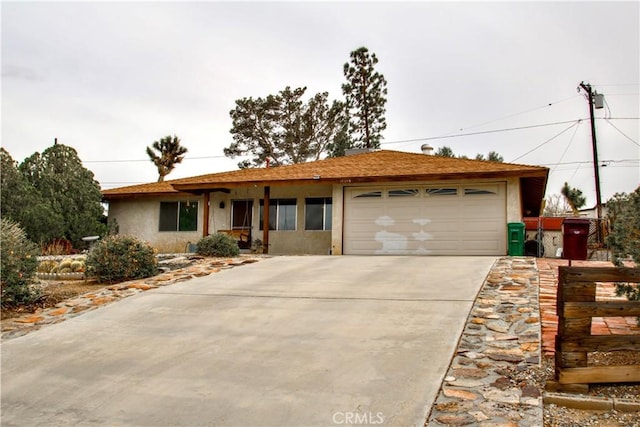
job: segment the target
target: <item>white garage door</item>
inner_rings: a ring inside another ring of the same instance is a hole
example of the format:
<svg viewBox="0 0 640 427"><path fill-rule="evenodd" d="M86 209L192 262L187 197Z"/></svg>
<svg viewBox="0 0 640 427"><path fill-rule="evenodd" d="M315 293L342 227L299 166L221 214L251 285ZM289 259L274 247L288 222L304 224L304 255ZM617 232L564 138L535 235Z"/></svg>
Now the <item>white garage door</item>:
<svg viewBox="0 0 640 427"><path fill-rule="evenodd" d="M506 191L504 183L423 186L345 187L344 234L343 254L404 254L427 255L504 255L506 251Z"/></svg>

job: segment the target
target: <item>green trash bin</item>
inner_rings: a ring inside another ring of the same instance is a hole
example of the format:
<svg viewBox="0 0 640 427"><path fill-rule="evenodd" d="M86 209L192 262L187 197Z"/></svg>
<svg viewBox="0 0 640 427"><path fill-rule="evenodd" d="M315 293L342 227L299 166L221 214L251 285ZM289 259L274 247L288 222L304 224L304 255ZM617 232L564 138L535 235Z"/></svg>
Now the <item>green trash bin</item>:
<svg viewBox="0 0 640 427"><path fill-rule="evenodd" d="M524 256L525 223L507 223L508 233L508 256Z"/></svg>

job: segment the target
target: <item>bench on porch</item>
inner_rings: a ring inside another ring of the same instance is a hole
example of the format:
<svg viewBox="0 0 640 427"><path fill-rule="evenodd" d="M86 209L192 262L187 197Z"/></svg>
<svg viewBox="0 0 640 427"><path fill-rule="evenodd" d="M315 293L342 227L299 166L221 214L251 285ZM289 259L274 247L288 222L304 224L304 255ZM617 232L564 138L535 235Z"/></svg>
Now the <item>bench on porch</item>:
<svg viewBox="0 0 640 427"><path fill-rule="evenodd" d="M238 241L238 246L242 249L247 249L251 247L250 230L248 229L234 229L230 230L219 230L216 232L228 235L234 239Z"/></svg>

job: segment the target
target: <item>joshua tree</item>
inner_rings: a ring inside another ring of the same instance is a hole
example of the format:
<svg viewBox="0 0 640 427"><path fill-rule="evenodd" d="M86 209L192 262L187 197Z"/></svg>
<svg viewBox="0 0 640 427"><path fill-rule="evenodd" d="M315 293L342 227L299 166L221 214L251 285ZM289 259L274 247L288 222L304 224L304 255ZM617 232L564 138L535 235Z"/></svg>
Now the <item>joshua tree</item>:
<svg viewBox="0 0 640 427"><path fill-rule="evenodd" d="M150 159L157 166L159 177L157 182L163 182L165 176L169 174L175 167L177 164L181 163L187 150L186 148L180 145L180 140L176 135L172 136L168 135L158 141L155 141L151 147L147 147L146 151Z"/></svg>

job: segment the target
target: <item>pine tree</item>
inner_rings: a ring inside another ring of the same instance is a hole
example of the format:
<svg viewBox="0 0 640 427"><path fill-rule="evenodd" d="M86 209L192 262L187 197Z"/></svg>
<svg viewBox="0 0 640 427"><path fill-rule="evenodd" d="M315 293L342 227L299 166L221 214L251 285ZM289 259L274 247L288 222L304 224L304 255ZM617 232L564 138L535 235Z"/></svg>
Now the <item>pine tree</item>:
<svg viewBox="0 0 640 427"><path fill-rule="evenodd" d="M343 65L343 73L348 82L342 85L342 89L346 103L346 112L349 118L350 148L379 148L382 138L382 133L386 128L385 109L387 90L387 82L383 75L374 69L379 60L374 53L370 54L366 47L360 47L350 53L350 62Z"/></svg>

